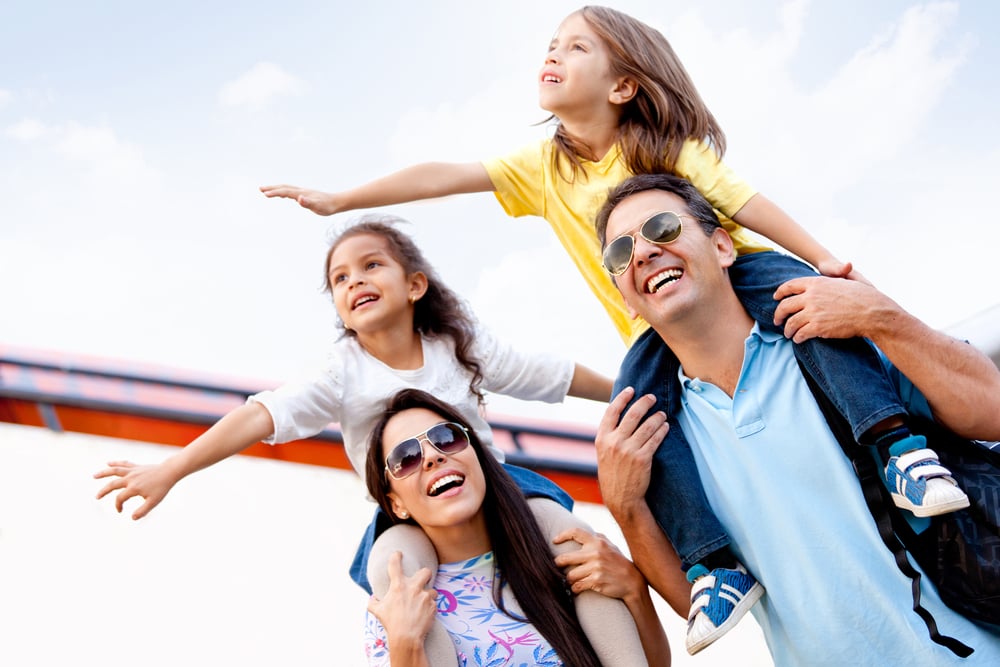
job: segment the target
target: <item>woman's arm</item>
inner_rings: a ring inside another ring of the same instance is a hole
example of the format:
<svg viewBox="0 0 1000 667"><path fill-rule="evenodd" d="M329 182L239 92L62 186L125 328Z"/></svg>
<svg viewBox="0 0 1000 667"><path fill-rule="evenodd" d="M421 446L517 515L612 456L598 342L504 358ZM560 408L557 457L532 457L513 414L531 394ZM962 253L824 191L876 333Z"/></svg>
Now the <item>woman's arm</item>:
<svg viewBox="0 0 1000 667"><path fill-rule="evenodd" d="M553 540L557 544L574 540L581 545L580 549L559 554L556 558L556 565L565 569L567 580L576 594L590 590L603 595L621 599L628 609L635 623L648 665L670 665L670 650L668 641L652 601L646 580L633 563L629 560L603 535L596 535L576 527L559 535Z"/></svg>
<svg viewBox="0 0 1000 667"><path fill-rule="evenodd" d="M603 402L609 402L613 386L613 380L577 363L574 368L574 375L566 395Z"/></svg>
<svg viewBox="0 0 1000 667"><path fill-rule="evenodd" d="M259 187L265 196L295 199L301 206L321 215L329 215L340 212L390 205L457 194L494 191L494 187L485 168L482 163L455 163L429 162L412 166L354 188L338 192L325 192L288 185L269 185Z"/></svg>
<svg viewBox="0 0 1000 667"><path fill-rule="evenodd" d="M144 499L143 504L133 512L132 519L141 519L159 504L176 483L186 476L240 452L270 435L275 428L269 412L261 404L249 403L233 410L175 455L156 465L139 465L126 461L110 461L107 468L94 474L95 478L114 478L96 494L98 499L116 490L121 490L114 499L117 512L122 512L124 502L138 495Z"/></svg>

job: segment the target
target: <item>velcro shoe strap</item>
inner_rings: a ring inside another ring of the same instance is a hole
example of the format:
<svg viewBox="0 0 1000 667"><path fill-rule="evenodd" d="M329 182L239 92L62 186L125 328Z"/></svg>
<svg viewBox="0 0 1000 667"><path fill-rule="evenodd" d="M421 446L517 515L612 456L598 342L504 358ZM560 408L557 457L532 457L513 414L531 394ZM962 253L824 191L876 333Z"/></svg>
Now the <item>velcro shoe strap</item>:
<svg viewBox="0 0 1000 667"><path fill-rule="evenodd" d="M906 475L914 479L951 478L950 471L940 465L937 455L933 450L926 448L907 452L900 456L897 464L899 468L905 471Z"/></svg>

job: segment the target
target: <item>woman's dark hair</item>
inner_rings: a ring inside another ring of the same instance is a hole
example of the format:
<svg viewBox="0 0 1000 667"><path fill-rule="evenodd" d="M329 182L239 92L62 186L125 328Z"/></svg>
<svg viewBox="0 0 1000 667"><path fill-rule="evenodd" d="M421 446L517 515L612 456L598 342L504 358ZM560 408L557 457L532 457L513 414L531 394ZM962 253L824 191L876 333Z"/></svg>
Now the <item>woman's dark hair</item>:
<svg viewBox="0 0 1000 667"><path fill-rule="evenodd" d="M394 514L389 496L389 483L384 471L383 437L386 424L394 416L407 410L423 408L441 416L442 420L458 423L468 428L470 442L485 477L485 496L482 507L498 574L493 593L497 607L510 617L528 621L545 637L564 663L576 667L600 667L600 662L579 623L569 590L521 490L497 460L483 448L476 435L456 409L419 389L404 389L391 398L385 411L370 435L366 468L366 479L369 492L393 524L401 522ZM524 620L505 608L501 593L506 584L524 612Z"/></svg>
<svg viewBox="0 0 1000 667"><path fill-rule="evenodd" d="M481 363L472 353L475 331L474 319L463 300L443 282L433 267L410 237L394 226L406 221L400 217L381 214L368 214L360 218L331 239L324 266L324 290L333 293L330 281L330 264L335 251L345 239L361 235L372 235L385 239L392 257L401 264L407 275L419 272L426 276L428 284L426 292L414 305L414 330L429 337L445 335L453 341L457 361L471 374L470 390L482 404L484 397L479 387L483 379ZM343 328L344 335L356 337L356 332Z"/></svg>
<svg viewBox="0 0 1000 667"><path fill-rule="evenodd" d="M689 139L707 142L721 159L725 152L726 142L724 132L702 99L689 75L668 41L659 31L621 11L601 6L584 6L578 12L607 47L612 75L630 77L636 82L638 89L633 99L626 103L620 120L618 142L621 148L623 160L633 174L672 172L684 142ZM553 138L558 154L568 159L574 175L580 173L580 155L587 155L589 151L571 138L560 123Z"/></svg>

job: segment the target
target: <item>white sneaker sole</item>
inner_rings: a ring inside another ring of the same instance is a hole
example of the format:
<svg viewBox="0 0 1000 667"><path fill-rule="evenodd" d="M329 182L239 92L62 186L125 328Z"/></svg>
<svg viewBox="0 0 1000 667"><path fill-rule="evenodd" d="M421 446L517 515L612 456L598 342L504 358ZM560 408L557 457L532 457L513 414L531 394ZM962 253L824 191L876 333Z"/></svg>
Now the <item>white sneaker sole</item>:
<svg viewBox="0 0 1000 667"><path fill-rule="evenodd" d="M896 493L892 493L892 498L895 505L900 508L908 510L918 517L923 518L944 514L969 507L970 502L967 496L963 494L962 496L951 501L929 505L915 505L905 496Z"/></svg>
<svg viewBox="0 0 1000 667"><path fill-rule="evenodd" d="M762 596L766 589L757 581L743 597L739 604L735 605L733 611L724 623L716 628L696 642L686 644L687 652L693 656L711 644L734 627Z"/></svg>

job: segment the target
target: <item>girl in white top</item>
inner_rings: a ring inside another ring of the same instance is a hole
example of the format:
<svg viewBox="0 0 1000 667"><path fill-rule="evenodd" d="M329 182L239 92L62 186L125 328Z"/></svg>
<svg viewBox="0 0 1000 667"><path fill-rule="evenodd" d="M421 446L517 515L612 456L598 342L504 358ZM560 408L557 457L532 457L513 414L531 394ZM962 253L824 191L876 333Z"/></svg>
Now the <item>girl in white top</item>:
<svg viewBox="0 0 1000 667"><path fill-rule="evenodd" d="M183 477L242 451L260 440L275 443L312 436L334 421L341 422L346 449L356 471L363 477L366 440L375 421L383 414L386 400L403 387L418 387L436 393L457 405L469 424L500 461L503 454L493 446L489 428L479 411L483 401L482 388L528 399L559 401L567 394L606 402L610 395L611 381L582 366L543 356L518 354L478 328L462 300L439 279L412 240L392 225L398 219L371 215L350 227L332 242L326 258L326 281L345 334L336 342L327 366L311 379L259 394L227 415L177 454L154 466L114 460L94 477L113 479L98 492L98 499L114 491L116 507L120 513L126 500L138 496L145 500L131 515L137 520L150 512ZM387 586L387 555L399 549L408 556L402 564L407 571L437 565L415 557L420 552L433 558L433 550L420 549L427 539L396 528L379 537L387 522L377 513L360 546L351 577L376 595ZM552 499L532 504L552 528L549 539L580 523L567 510L573 503L560 487L532 472L512 466L508 467L527 496ZM608 618L620 618L619 631L635 638L635 628L620 602L590 592L577 598L587 609L593 609L593 624L606 626ZM447 655L454 665L454 651L442 629L428 637L430 655ZM614 634L608 634L608 651L618 651ZM581 620L587 624L590 613L581 606Z"/></svg>

